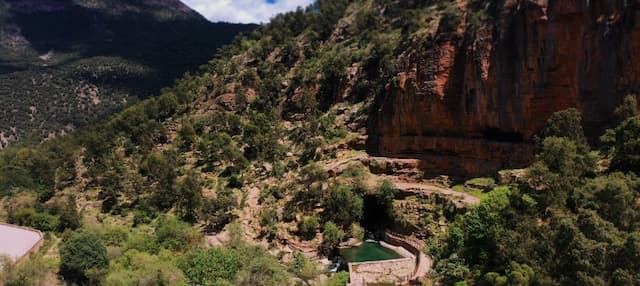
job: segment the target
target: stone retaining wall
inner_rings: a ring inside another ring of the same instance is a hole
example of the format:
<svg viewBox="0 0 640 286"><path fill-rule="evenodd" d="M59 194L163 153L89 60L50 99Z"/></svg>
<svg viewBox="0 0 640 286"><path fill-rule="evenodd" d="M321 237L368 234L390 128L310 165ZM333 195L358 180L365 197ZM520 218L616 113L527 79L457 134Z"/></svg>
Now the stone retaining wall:
<svg viewBox="0 0 640 286"><path fill-rule="evenodd" d="M399 234L387 231L385 234L385 240L390 243L394 244L415 256L416 267L411 280L416 280L421 278L426 275L431 268L433 263L432 259L421 251L424 247L424 242L421 241L415 238L403 236Z"/></svg>
<svg viewBox="0 0 640 286"><path fill-rule="evenodd" d="M396 285L405 283L411 279L415 268L415 258L403 258L399 259L371 262L353 263L349 263L350 282L348 286L365 286L369 283L392 283Z"/></svg>
<svg viewBox="0 0 640 286"><path fill-rule="evenodd" d="M417 258L408 250L400 246L392 245L383 241L380 241L381 246L390 249L394 251L403 257L398 259L366 262L350 263L348 265L350 276L350 282L347 286L365 286L369 283L392 283L397 285L406 283L412 279L417 265Z"/></svg>

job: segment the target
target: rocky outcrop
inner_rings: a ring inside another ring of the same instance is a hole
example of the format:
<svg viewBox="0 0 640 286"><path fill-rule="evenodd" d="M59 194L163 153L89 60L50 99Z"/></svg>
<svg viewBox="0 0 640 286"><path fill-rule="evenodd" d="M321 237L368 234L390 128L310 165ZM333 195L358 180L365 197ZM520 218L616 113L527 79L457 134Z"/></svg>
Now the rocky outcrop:
<svg viewBox="0 0 640 286"><path fill-rule="evenodd" d="M422 159L424 169L430 174L446 174L472 176L492 173L500 169L526 166L533 158L532 139L553 112L572 107L578 108L583 113L585 130L594 139L611 123L613 109L622 102L624 94L640 89L640 5L638 1L608 0L508 0L494 1L489 12L493 19L479 26L466 23L465 19L471 19L479 7L469 8L457 28L447 30L442 23L435 35L416 41L412 48L401 56L397 85L391 84L386 95L376 100L370 122L368 147L370 152L379 155Z"/></svg>

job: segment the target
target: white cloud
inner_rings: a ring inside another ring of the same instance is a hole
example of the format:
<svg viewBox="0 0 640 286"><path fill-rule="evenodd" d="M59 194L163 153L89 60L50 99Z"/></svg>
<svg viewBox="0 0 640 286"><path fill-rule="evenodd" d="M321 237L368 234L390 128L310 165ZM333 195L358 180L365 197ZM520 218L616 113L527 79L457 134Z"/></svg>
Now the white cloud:
<svg viewBox="0 0 640 286"><path fill-rule="evenodd" d="M280 13L294 10L298 7L305 7L311 4L315 0L276 0L269 3L265 0L184 0L182 1L203 15L210 20L214 22L222 21L236 23L266 23L274 16Z"/></svg>

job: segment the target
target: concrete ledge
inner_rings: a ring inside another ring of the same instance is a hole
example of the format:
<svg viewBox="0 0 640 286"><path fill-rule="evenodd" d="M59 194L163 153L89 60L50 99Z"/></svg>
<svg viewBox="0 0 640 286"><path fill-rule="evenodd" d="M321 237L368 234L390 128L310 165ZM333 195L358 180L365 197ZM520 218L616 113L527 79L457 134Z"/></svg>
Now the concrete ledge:
<svg viewBox="0 0 640 286"><path fill-rule="evenodd" d="M380 245L384 247L392 250L400 255L405 258L416 259L415 255L405 248L401 246L396 246L388 243L384 241L379 241Z"/></svg>
<svg viewBox="0 0 640 286"><path fill-rule="evenodd" d="M38 251L38 249L43 245L43 236L41 232L37 230L25 227L7 224L0 222L0 254L9 257L14 262L20 262L30 255Z"/></svg>
<svg viewBox="0 0 640 286"><path fill-rule="evenodd" d="M348 263L348 267L350 275L350 282L346 285L351 286L364 286L370 283L383 283L402 284L410 281L414 275L417 263L417 258L408 250L400 246L395 246L383 241L379 241L380 245L384 247L392 250L399 254L402 258L378 261L373 261L352 263Z"/></svg>
<svg viewBox="0 0 640 286"><path fill-rule="evenodd" d="M399 258L401 259L355 263L349 263L350 281L349 286L364 286L370 283L383 283L402 284L411 280L415 267L415 259L409 258Z"/></svg>

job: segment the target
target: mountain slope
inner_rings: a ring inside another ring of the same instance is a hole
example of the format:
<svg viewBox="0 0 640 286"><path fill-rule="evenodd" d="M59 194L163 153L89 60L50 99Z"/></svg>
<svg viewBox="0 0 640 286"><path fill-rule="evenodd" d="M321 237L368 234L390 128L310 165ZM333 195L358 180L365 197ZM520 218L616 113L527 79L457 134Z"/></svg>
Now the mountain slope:
<svg viewBox="0 0 640 286"><path fill-rule="evenodd" d="M60 1L38 0L23 1L3 0L0 4L0 99L4 107L0 122L0 144L5 145L10 141L24 136L37 140L47 137L59 135L102 118L122 108L127 102L147 97L156 93L186 71L195 69L209 59L219 47L230 42L236 34L252 30L252 25L212 24L179 1Z"/></svg>
<svg viewBox="0 0 640 286"><path fill-rule="evenodd" d="M323 284L325 258L335 258L337 247L364 240L366 232L403 244L427 263L415 266L415 275L388 275L372 282L406 284L407 277L427 285L640 285L640 182L636 174L640 168L640 121L637 97L629 94L640 84L631 71L638 62L608 61L612 55L635 56L635 48L586 49L582 61L570 57L567 48L580 35L599 44L637 43L636 4L628 1L481 1L317 0L312 7L282 15L224 48L197 74L185 76L156 97L134 104L103 122L40 145L9 148L0 152L0 219L49 231L54 236L67 237L66 228L95 234L110 250L110 268L101 273L88 269L80 279L93 279L108 284L161 283L255 285L257 281L271 281L267 285ZM135 259L165 262L154 269L131 263ZM588 145L596 133L602 134L600 151ZM617 80L583 78L598 71ZM335 285L345 285L344 274L334 274ZM528 167L520 170L495 172L497 168ZM463 180L475 174L488 174L492 177ZM592 91L612 87L596 98ZM530 79L546 80L538 87Z"/></svg>

